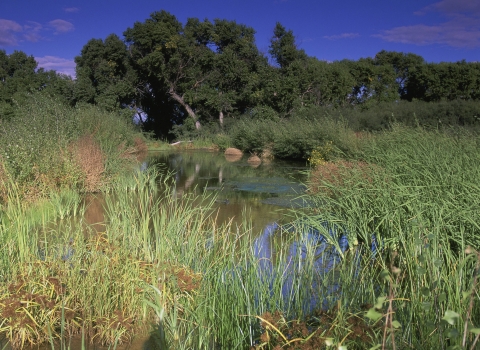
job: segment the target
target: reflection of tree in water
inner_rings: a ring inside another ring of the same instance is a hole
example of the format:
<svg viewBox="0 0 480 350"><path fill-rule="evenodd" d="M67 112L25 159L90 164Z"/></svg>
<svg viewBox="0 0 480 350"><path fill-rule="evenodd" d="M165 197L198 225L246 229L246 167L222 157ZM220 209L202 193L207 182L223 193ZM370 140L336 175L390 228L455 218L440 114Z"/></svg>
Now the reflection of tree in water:
<svg viewBox="0 0 480 350"><path fill-rule="evenodd" d="M248 154L235 162L228 161L222 152L200 151L174 151L154 154L148 161L150 165L158 165L173 173L175 188L174 196L179 197L187 193L202 194L210 194L216 196L215 214L219 223L224 223L232 219L235 224L242 224L245 218L251 221L254 227L255 235L263 230L264 226L273 220L278 220L287 214L289 205L294 197L301 195L304 189L300 182L304 180L303 172L306 167L301 167L302 163L273 160L267 164L263 163L256 168L252 168L248 163Z"/></svg>

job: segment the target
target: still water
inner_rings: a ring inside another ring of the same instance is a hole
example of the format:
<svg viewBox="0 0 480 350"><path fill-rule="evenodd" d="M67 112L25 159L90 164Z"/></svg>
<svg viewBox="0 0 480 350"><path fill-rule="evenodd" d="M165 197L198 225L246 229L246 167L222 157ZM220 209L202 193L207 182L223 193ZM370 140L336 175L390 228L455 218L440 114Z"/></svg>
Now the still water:
<svg viewBox="0 0 480 350"><path fill-rule="evenodd" d="M215 197L215 206L218 225L232 221L233 225L242 225L246 221L252 224L253 232L261 233L266 225L274 222L283 220L291 215L291 208L303 207L303 201L300 197L305 191L306 172L307 168L305 162L278 160L264 161L260 164L251 165L247 162L248 156L244 156L240 158L230 158L219 152L201 150L203 151L162 152L150 153L140 166L142 170L150 166L154 166L169 174L173 177L175 186L173 195L179 197L188 193L211 195ZM86 198L86 205L87 209L85 217L86 222L91 225L97 225L103 221L103 197L97 195Z"/></svg>

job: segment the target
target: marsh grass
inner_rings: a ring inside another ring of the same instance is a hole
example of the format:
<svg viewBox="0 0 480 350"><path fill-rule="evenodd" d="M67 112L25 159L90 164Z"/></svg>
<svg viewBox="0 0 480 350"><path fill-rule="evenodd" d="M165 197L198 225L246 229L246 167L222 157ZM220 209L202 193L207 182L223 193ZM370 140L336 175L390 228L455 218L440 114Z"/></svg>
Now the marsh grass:
<svg viewBox="0 0 480 350"><path fill-rule="evenodd" d="M91 192L101 189L132 164L134 160L133 153L145 148L143 144L134 140L139 138L139 133L130 121L120 114L104 111L96 107L85 105L72 108L56 99L40 95L30 95L15 110L14 116L0 125L0 182L2 186L0 190L0 200L6 201L10 190L19 194L24 200L32 203L49 197L51 192L66 189ZM17 184L15 189L9 186L13 183Z"/></svg>
<svg viewBox="0 0 480 350"><path fill-rule="evenodd" d="M280 227L276 232L283 239L270 241L271 254L259 255L254 248L258 237L247 217L241 225L216 224L213 197L188 195L179 198L172 189L171 179L160 168L133 173L131 178L118 178L118 189L106 195L105 231L86 231L63 220L63 225L50 226L48 237L42 229L53 220L53 215L27 215L19 197L12 197L3 212L0 230L1 259L0 318L2 332L17 349L23 344L37 344L53 338L83 333L88 341L111 345L128 342L146 326L151 325L151 341L165 349L231 349L238 348L275 349L369 348L422 349L475 348L480 320L478 287L479 211L479 157L476 140L469 135L450 136L442 133L396 128L391 132L370 137L355 158L372 166L366 177L362 168L348 167L348 175L336 182L318 177L314 179L317 192L309 195L315 206L298 214L297 224ZM328 271L317 267L317 244L305 234L305 226L324 234L338 253L339 258ZM67 193L64 200L57 200L55 217L73 215L76 201ZM348 236L349 248L343 252L338 242L340 235ZM291 254L292 247L301 245L303 254ZM327 229L333 227L335 233L332 237Z"/></svg>
<svg viewBox="0 0 480 350"><path fill-rule="evenodd" d="M475 256L466 252L468 247L479 248L480 234L478 223L480 219L478 209L480 192L477 185L479 177L479 157L476 139L468 134L454 136L443 133L397 127L392 132L379 134L372 139L358 156L363 161L382 171L369 171L368 178L360 168L357 176L342 177L341 182L318 176L312 179L317 187L318 213L311 216L314 220L334 222L344 228L350 242L372 244L373 236L381 249L376 257L378 277L364 287L371 290L372 296L386 298L380 303L374 298L367 302L377 305L381 313L390 313L393 317L385 319L389 327L395 319L398 323L382 335L382 347L446 348L450 346L461 346L460 335L463 330L463 321L478 327L480 321L478 293L471 293L475 288ZM454 310L459 316L450 324L444 320L449 311ZM471 344L474 334L468 332L466 344ZM377 315L376 321L385 320ZM372 308L371 317L376 309Z"/></svg>

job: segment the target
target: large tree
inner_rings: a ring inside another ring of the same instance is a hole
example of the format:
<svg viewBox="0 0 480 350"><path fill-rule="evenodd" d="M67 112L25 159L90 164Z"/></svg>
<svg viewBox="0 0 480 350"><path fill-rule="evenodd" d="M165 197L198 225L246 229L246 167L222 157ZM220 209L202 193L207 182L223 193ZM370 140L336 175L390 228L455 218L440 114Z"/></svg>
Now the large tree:
<svg viewBox="0 0 480 350"><path fill-rule="evenodd" d="M303 49L299 49L294 36L293 31L286 29L281 23L277 22L274 30L273 37L271 38L269 51L270 55L274 58L279 67L284 68L286 67L296 60L300 59L300 60L308 58L306 54Z"/></svg>
<svg viewBox="0 0 480 350"><path fill-rule="evenodd" d="M415 71L418 68L425 64L424 60L421 56L411 53L406 53L382 50L375 55L374 60L375 65L380 66L391 66L395 72L395 80L398 87L398 92L401 98L406 98L408 94L407 87L411 73Z"/></svg>
<svg viewBox="0 0 480 350"><path fill-rule="evenodd" d="M81 55L75 58L77 80L75 88L75 96L78 102L83 102L94 103L108 110L115 110L121 107L129 106L133 108L138 107L137 102L139 98L138 83L138 79L137 74L131 65L129 59L124 42L116 34L111 34L105 40L99 39L92 39L81 49Z"/></svg>
<svg viewBox="0 0 480 350"><path fill-rule="evenodd" d="M209 46L214 50L212 69L203 83L197 90L200 108L209 110L205 112L214 115L218 115L219 122L222 124L224 113L231 115L239 115L259 104L260 77L262 69L268 65L265 57L261 55L256 47L253 28L231 21L216 19L213 24Z"/></svg>
<svg viewBox="0 0 480 350"><path fill-rule="evenodd" d="M43 93L56 96L65 102L73 104L73 80L69 77L65 75L59 74L52 70L46 71L43 68L37 69L37 63L34 58L21 51L15 51L8 56L5 51L0 50L0 119L9 119L13 114L16 106L23 103L26 98L25 94L38 93Z"/></svg>
<svg viewBox="0 0 480 350"><path fill-rule="evenodd" d="M199 87L211 72L214 53L208 46L208 32L211 25L207 20L203 23L193 20L188 22L185 28L174 16L164 10L153 13L144 23L136 22L132 28L128 28L124 33L130 56L144 84L143 90L144 102L149 118L164 119L162 131L165 135L174 124L183 123L185 116L190 117L197 127L200 128L200 119L193 106L194 98L192 91ZM172 106L171 115L154 115L161 110L160 106Z"/></svg>

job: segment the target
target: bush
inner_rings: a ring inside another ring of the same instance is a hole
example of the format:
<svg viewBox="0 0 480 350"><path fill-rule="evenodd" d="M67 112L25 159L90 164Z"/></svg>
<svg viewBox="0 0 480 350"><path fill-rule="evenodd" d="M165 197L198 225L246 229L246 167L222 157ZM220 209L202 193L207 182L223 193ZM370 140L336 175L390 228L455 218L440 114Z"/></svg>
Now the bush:
<svg viewBox="0 0 480 350"><path fill-rule="evenodd" d="M8 177L12 184L16 185L25 199L34 200L48 195L53 190L64 188L72 188L88 190L98 190L98 186L117 174L130 160L124 154L132 151L135 146L134 138L137 132L127 117L114 112L106 112L92 106L69 107L59 100L38 94L25 96L25 102L18 106L10 120L2 122L0 132L0 154L2 162L2 177ZM102 172L100 166L86 163L98 160L89 153L93 148L86 147L87 144L97 146L95 154L102 154ZM93 167L97 177L102 173L102 180L93 180Z"/></svg>
<svg viewBox="0 0 480 350"><path fill-rule="evenodd" d="M353 132L349 130L343 121L323 116L311 115L307 117L296 117L280 119L275 121L269 120L255 120L248 118L242 119L230 129L229 134L235 147L247 152L260 153L266 149L271 149L275 157L282 158L287 158L306 159L310 157L311 153L315 148L323 146L326 142L330 142L332 150L329 153L329 157L334 157L339 153L349 154L355 146L354 141L355 138Z"/></svg>

